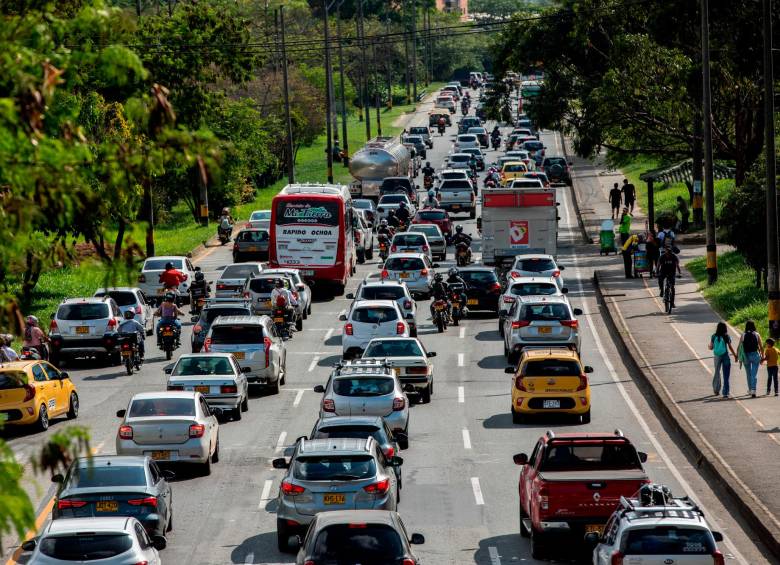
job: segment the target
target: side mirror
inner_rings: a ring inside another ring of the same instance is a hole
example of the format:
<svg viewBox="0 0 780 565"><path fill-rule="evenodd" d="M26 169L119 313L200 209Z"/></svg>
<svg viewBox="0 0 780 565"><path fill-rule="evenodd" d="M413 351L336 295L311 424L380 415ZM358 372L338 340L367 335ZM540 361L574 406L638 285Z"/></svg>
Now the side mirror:
<svg viewBox="0 0 780 565"><path fill-rule="evenodd" d="M305 285L301 283L301 284L296 285L297 290L301 291L305 290Z"/></svg>
<svg viewBox="0 0 780 565"><path fill-rule="evenodd" d="M277 458L272 461L272 464L273 468L278 469L285 469L289 468L289 464L285 458Z"/></svg>
<svg viewBox="0 0 780 565"><path fill-rule="evenodd" d="M343 314L339 316L339 320L342 321L346 321L347 319L346 315L343 315Z"/></svg>
<svg viewBox="0 0 780 565"><path fill-rule="evenodd" d="M51 481L54 483L60 483L60 484L64 482L64 478L62 474L56 474L51 477Z"/></svg>
<svg viewBox="0 0 780 565"><path fill-rule="evenodd" d="M403 458L402 458L398 456L394 456L391 461L391 465L396 466L402 466L404 462Z"/></svg>
<svg viewBox="0 0 780 565"><path fill-rule="evenodd" d="M410 313L409 313L404 317L408 320L414 320L414 314Z"/></svg>
<svg viewBox="0 0 780 565"><path fill-rule="evenodd" d="M381 270L384 266L383 263L379 263L377 266L377 268Z"/></svg>
<svg viewBox="0 0 780 565"><path fill-rule="evenodd" d="M404 392L412 392L412 393L416 391L415 386L410 383L405 384L403 387Z"/></svg>
<svg viewBox="0 0 780 565"><path fill-rule="evenodd" d="M251 367L245 366L241 368L241 372L246 374L251 372Z"/></svg>
<svg viewBox="0 0 780 565"><path fill-rule="evenodd" d="M296 551L300 549L302 543L300 537L296 535L288 536L287 543L288 547L292 551Z"/></svg>
<svg viewBox="0 0 780 565"><path fill-rule="evenodd" d="M24 551L32 551L36 548L37 544L37 538L34 538L29 540L25 541L21 544L21 549Z"/></svg>
<svg viewBox="0 0 780 565"><path fill-rule="evenodd" d="M507 366L504 370L505 373L508 374L514 375L516 371L516 367L511 366Z"/></svg>
<svg viewBox="0 0 780 565"><path fill-rule="evenodd" d="M355 298L355 297L354 293L349 293L344 296L348 299L354 300Z"/></svg>
<svg viewBox="0 0 780 565"><path fill-rule="evenodd" d="M426 354L428 358L432 358L437 356L437 353L434 351L430 351L432 352L427 352L427 354Z"/></svg>
<svg viewBox="0 0 780 565"><path fill-rule="evenodd" d="M63 371L59 373L59 380L63 380L68 379L70 378L68 372Z"/></svg>
<svg viewBox="0 0 780 565"><path fill-rule="evenodd" d="M558 266L558 269L562 271L565 270L565 266Z"/></svg>
<svg viewBox="0 0 780 565"><path fill-rule="evenodd" d="M526 465L528 462L528 458L527 454L523 453L521 453L513 455L513 460L516 465L521 465L519 466Z"/></svg>
<svg viewBox="0 0 780 565"><path fill-rule="evenodd" d="M126 414L126 409L121 409L116 412L116 417L120 418L124 418Z"/></svg>
<svg viewBox="0 0 780 565"><path fill-rule="evenodd" d="M400 431L395 431L393 432L393 436L399 443L403 444L408 441L408 433L403 431L398 430Z"/></svg>
<svg viewBox="0 0 780 565"><path fill-rule="evenodd" d="M584 541L586 545L592 548L596 546L599 542L600 537L597 532L590 532L584 535Z"/></svg>
<svg viewBox="0 0 780 565"><path fill-rule="evenodd" d="M562 294L567 294L569 293L569 289L567 287L563 287L561 290Z"/></svg>
<svg viewBox="0 0 780 565"><path fill-rule="evenodd" d="M53 320L54 320L55 316L55 313L53 312L51 313L50 314L50 319Z"/></svg>
<svg viewBox="0 0 780 565"><path fill-rule="evenodd" d="M308 440L308 436L304 435L302 436L298 436L300 437L296 438L296 444L302 440Z"/></svg>
<svg viewBox="0 0 780 565"><path fill-rule="evenodd" d="M153 536L151 541L154 548L158 550L164 550L167 546L167 541L165 537L157 535L159 536Z"/></svg>
<svg viewBox="0 0 780 565"><path fill-rule="evenodd" d="M589 366L585 366L584 369L584 371L586 374L593 373L593 367Z"/></svg>
<svg viewBox="0 0 780 565"><path fill-rule="evenodd" d="M418 533L413 533L409 541L411 543L409 544L417 545L421 545L425 543L425 539L423 535Z"/></svg>
<svg viewBox="0 0 780 565"><path fill-rule="evenodd" d="M199 266L195 266L194 269L196 271L200 271L201 269L201 267Z"/></svg>
<svg viewBox="0 0 780 565"><path fill-rule="evenodd" d="M723 537L722 533L717 531L714 531L712 532L714 540L717 542L721 542L723 541Z"/></svg>
<svg viewBox="0 0 780 565"><path fill-rule="evenodd" d="M440 268L440 264L436 263L434 263L433 266L434 269L436 269Z"/></svg>
<svg viewBox="0 0 780 565"><path fill-rule="evenodd" d="M583 312L582 310L578 308L574 308L573 311L573 312L575 316L579 316L583 314Z"/></svg>
<svg viewBox="0 0 780 565"><path fill-rule="evenodd" d="M174 364L169 364L164 367L163 370L165 374L171 374L174 366Z"/></svg>
<svg viewBox="0 0 780 565"><path fill-rule="evenodd" d="M325 387L322 385L316 385L313 390L315 391L313 392L324 394L325 392Z"/></svg>
<svg viewBox="0 0 780 565"><path fill-rule="evenodd" d="M176 475L175 471L169 470L163 470L161 474L163 478L167 481L169 481L175 479Z"/></svg>
<svg viewBox="0 0 780 565"><path fill-rule="evenodd" d="M638 456L640 460L640 462L644 463L647 462L648 457L646 452L638 452Z"/></svg>

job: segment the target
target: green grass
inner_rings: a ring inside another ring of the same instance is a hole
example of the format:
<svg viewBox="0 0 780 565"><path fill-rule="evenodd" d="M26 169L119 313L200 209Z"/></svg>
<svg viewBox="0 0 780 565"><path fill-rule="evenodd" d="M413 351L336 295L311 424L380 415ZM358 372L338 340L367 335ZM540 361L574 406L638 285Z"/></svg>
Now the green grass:
<svg viewBox="0 0 780 565"><path fill-rule="evenodd" d="M685 264L700 285L704 296L721 316L732 325L742 328L746 320L751 319L755 321L758 331L764 336L768 335L768 325L767 292L755 286L755 272L746 265L741 255L734 251L729 251L718 256L718 281L713 285L708 287L707 282L706 262L705 258L697 258Z"/></svg>

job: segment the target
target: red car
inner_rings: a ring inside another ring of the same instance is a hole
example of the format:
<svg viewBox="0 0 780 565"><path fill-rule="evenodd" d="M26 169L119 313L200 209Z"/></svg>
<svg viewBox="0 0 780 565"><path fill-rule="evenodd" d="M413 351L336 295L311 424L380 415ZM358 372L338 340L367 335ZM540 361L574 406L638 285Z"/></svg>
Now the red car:
<svg viewBox="0 0 780 565"><path fill-rule="evenodd" d="M439 208L423 208L416 213L412 220L411 224L437 224L446 238L452 237L452 223L447 211Z"/></svg>

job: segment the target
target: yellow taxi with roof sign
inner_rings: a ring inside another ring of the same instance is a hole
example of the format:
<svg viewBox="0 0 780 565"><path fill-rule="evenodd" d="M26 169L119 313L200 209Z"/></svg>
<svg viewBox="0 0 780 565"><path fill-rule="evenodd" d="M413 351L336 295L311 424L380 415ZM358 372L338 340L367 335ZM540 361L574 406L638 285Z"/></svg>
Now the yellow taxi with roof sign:
<svg viewBox="0 0 780 565"><path fill-rule="evenodd" d="M60 371L48 362L41 360L27 360L0 364L0 419L3 425L34 425L41 431L48 429L50 420L55 417L64 416L70 419L77 418L79 407L79 400L76 388L66 372Z"/></svg>

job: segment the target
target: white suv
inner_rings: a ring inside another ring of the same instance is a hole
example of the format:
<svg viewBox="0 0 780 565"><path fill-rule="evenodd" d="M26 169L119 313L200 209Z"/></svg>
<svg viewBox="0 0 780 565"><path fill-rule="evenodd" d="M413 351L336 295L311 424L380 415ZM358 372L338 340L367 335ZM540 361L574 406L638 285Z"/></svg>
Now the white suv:
<svg viewBox="0 0 780 565"><path fill-rule="evenodd" d="M716 542L722 541L723 537L719 532L713 532L705 520L703 513L688 497L673 499L667 488L657 485L645 485L640 491L640 499L621 497L620 504L605 526L603 534L593 533L586 534L585 541L595 545L592 562L596 565L610 565L616 563L625 563L700 565L724 565L724 557L717 547ZM649 495L643 501L642 493Z"/></svg>
<svg viewBox="0 0 780 565"><path fill-rule="evenodd" d="M117 328L123 320L122 314L114 299L109 296L102 297L74 298L63 300L59 305L57 311L52 317L50 328L52 362L57 366L63 358L84 357L97 357L109 360L111 364L118 365L120 361L120 353L117 347Z"/></svg>
<svg viewBox="0 0 780 565"><path fill-rule="evenodd" d="M177 299L185 303L189 303L189 287L194 279L195 269L189 258L181 256L159 256L147 258L138 277L138 285L146 297L149 302L161 302L165 291L164 287L159 281L159 277L165 270L166 263L172 263L174 268L182 272L185 276L185 280L181 283L176 291Z"/></svg>
<svg viewBox="0 0 780 565"><path fill-rule="evenodd" d="M341 315L340 320L345 322L342 337L342 355L344 359L360 356L371 339L378 337L389 337L394 336L409 337L409 324L395 300L367 300L355 302L347 315Z"/></svg>
<svg viewBox="0 0 780 565"><path fill-rule="evenodd" d="M351 293L346 295L347 299L355 300L355 302L369 300L395 300L410 327L410 337L417 337L417 331L416 316L417 310L416 301L413 299L409 290L405 283L397 281L385 280L364 280L358 287L354 294Z"/></svg>

